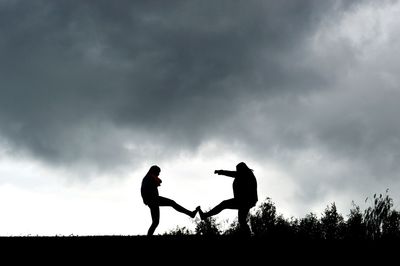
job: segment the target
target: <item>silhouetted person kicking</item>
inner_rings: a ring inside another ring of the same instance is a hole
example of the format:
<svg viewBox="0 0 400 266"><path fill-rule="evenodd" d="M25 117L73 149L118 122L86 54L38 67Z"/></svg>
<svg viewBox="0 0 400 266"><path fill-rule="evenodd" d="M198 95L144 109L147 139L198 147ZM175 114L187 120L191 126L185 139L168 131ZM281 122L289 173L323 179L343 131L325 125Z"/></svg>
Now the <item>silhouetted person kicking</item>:
<svg viewBox="0 0 400 266"><path fill-rule="evenodd" d="M141 188L141 193L143 200L144 204L148 205L151 211L152 223L148 231L147 235L153 235L154 232L159 223L160 215L160 206L170 206L179 212L183 213L193 218L195 217L197 210L190 211L178 204L174 201L170 199L165 197L159 196L158 187L162 182L159 176L161 170L159 166L153 165L149 170L145 177L143 178Z"/></svg>
<svg viewBox="0 0 400 266"><path fill-rule="evenodd" d="M238 209L238 218L240 230L240 234L249 235L250 233L250 229L247 223L247 217L250 209L255 205L258 200L257 191L257 182L252 170L243 162L240 162L236 167L236 171L219 170L215 170L214 174L230 176L234 178L233 185L233 190L234 198L223 201L208 212L203 213L199 206L197 209L202 220L219 213L225 209Z"/></svg>

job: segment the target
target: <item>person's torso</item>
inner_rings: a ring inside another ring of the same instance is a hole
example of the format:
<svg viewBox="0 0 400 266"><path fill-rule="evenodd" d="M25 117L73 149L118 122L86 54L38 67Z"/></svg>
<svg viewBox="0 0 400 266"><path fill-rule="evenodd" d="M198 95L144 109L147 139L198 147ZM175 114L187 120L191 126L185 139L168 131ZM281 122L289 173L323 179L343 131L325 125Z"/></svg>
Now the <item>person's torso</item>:
<svg viewBox="0 0 400 266"><path fill-rule="evenodd" d="M244 203L255 204L255 201L256 203L258 199L257 190L257 183L255 177L252 175L247 175L243 176L239 175L234 179L233 184L233 186L234 198Z"/></svg>
<svg viewBox="0 0 400 266"><path fill-rule="evenodd" d="M147 176L143 178L141 188L141 194L144 200L146 200L148 199L159 195L158 190L158 188L157 188L159 184L156 183L154 179L150 176Z"/></svg>

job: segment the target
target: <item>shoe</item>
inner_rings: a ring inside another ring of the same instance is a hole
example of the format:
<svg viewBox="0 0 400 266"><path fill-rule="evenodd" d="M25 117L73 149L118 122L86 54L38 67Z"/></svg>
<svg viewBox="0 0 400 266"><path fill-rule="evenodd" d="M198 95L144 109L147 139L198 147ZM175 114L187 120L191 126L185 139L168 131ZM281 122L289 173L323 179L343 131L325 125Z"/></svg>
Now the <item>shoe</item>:
<svg viewBox="0 0 400 266"><path fill-rule="evenodd" d="M199 206L195 209L195 210L191 212L190 217L193 218L195 217L197 212L198 212Z"/></svg>
<svg viewBox="0 0 400 266"><path fill-rule="evenodd" d="M201 209L199 205L196 209L199 213L201 220L205 220L206 219L205 215Z"/></svg>

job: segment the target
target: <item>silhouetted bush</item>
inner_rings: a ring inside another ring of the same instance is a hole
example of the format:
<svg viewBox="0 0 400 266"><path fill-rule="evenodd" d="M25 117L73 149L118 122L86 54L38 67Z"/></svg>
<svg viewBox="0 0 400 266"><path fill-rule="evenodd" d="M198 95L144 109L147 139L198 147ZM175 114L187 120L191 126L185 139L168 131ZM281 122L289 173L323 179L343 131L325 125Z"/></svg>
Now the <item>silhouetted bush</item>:
<svg viewBox="0 0 400 266"><path fill-rule="evenodd" d="M345 220L342 215L338 213L336 205L334 202L327 206L319 219L316 214L311 212L304 217L299 219L293 217L289 220L285 219L282 215L278 214L275 205L270 198L260 203L256 208L249 216L248 220L254 237L260 238L291 239L320 240L344 240L342 239L355 240L400 239L400 212L393 209L393 199L389 197L387 189L385 195L378 195L374 194L371 205L363 213L360 209L360 207L353 202L353 207ZM210 237L222 235L237 235L240 231L239 225L237 219L232 222L226 230L220 230L221 225L216 222L216 218L211 217L203 221L197 219L195 232L192 232L186 228L177 228L166 233L170 235L182 235L193 234Z"/></svg>
<svg viewBox="0 0 400 266"><path fill-rule="evenodd" d="M201 220L196 223L195 233L196 235L209 236L216 236L221 234L221 230L219 229L220 225L216 222L216 218L212 217L209 218L205 220Z"/></svg>
<svg viewBox="0 0 400 266"><path fill-rule="evenodd" d="M254 215L250 215L249 220L251 228L252 231L254 235L259 236L267 236L268 234L272 234L273 231L275 226L276 218L276 208L274 204L270 198L266 198L266 200L265 201L261 203L256 212Z"/></svg>
<svg viewBox="0 0 400 266"><path fill-rule="evenodd" d="M398 212L392 209L393 205L393 201L388 195L384 196L380 193L379 197L374 193L373 200L373 206L368 207L365 211L364 218L366 226L367 237L371 239L381 239L384 235L386 239L390 236L398 235L399 231L399 223ZM386 189L386 194L388 191ZM366 201L369 199L367 197Z"/></svg>
<svg viewBox="0 0 400 266"><path fill-rule="evenodd" d="M332 203L331 206L327 206L322 216L320 221L322 233L322 237L325 239L329 240L338 239L342 239L344 238L345 226L344 220L342 216L337 211L337 209L335 203Z"/></svg>
<svg viewBox="0 0 400 266"><path fill-rule="evenodd" d="M236 218L223 233L224 235L233 236L240 234L240 230L239 226L238 219Z"/></svg>
<svg viewBox="0 0 400 266"><path fill-rule="evenodd" d="M345 233L344 235L345 239L356 240L363 240L367 238L366 227L360 207L353 202L352 201L353 207L350 211L350 213L348 216L347 222L345 224Z"/></svg>
<svg viewBox="0 0 400 266"><path fill-rule="evenodd" d="M189 235L193 234L193 232L187 228L185 227L180 227L178 226L174 229L173 229L166 233L163 234L165 235L169 235L178 236L185 235Z"/></svg>
<svg viewBox="0 0 400 266"><path fill-rule="evenodd" d="M312 240L321 239L322 237L322 229L321 222L320 222L315 214L311 212L311 213L307 214L305 217L300 219L297 230L296 230L298 234L298 237L304 239L314 239Z"/></svg>
<svg viewBox="0 0 400 266"><path fill-rule="evenodd" d="M383 220L382 227L382 238L385 239L400 239L400 212L392 209L385 220Z"/></svg>

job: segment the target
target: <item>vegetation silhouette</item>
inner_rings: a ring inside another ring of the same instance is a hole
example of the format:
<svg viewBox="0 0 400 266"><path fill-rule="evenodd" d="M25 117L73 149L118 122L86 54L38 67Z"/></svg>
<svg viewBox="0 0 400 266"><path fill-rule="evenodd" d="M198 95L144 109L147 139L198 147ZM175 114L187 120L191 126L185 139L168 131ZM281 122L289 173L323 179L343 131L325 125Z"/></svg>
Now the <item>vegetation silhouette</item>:
<svg viewBox="0 0 400 266"><path fill-rule="evenodd" d="M197 209L202 220L206 220L208 218L217 214L226 209L238 209L238 222L239 228L238 232L245 236L251 234L247 221L249 210L254 207L258 200L257 189L257 182L252 169L249 168L244 162L240 162L236 167L236 171L220 170L215 170L214 172L215 174L228 176L234 178L233 185L233 190L234 198L229 199L223 201L207 212L203 212L199 206Z"/></svg>
<svg viewBox="0 0 400 266"><path fill-rule="evenodd" d="M152 223L148 230L147 236L153 235L155 230L159 224L160 216L160 206L168 206L172 207L177 211L185 214L193 218L194 218L197 212L197 209L190 211L177 203L175 201L165 197L159 196L158 188L161 184L162 181L159 177L161 170L157 165L152 165L149 170L145 176L142 181L141 189L141 193L143 200L144 204L148 206L150 209L152 219Z"/></svg>
<svg viewBox="0 0 400 266"><path fill-rule="evenodd" d="M388 194L388 190L386 190L386 195L381 195L374 194L371 199L367 198L366 203L371 201L371 205L362 212L359 206L352 202L352 206L346 220L342 214L338 213L335 202L328 205L318 219L316 214L311 212L304 217L287 219L277 213L275 205L270 198L267 198L259 204L254 211L249 216L249 221L251 229L251 237L257 239L280 240L338 240L367 241L400 240L400 212L393 208L393 200ZM241 237L240 224L236 218L227 229L222 230L220 225L215 218L195 221L196 225L194 231L184 228L177 227L164 235L195 235L207 238L228 236Z"/></svg>
<svg viewBox="0 0 400 266"><path fill-rule="evenodd" d="M372 198L367 197L364 202L371 204L363 211L353 202L346 220L337 210L336 203L328 204L319 219L316 213L311 212L300 218L292 217L288 219L277 213L276 207L271 198L267 198L255 207L258 200L257 191L257 182L253 172L245 163L241 162L236 167L236 171L220 170L214 170L215 174L230 176L234 178L233 185L233 198L223 201L207 212L203 212L199 205L195 210L191 211L183 207L171 199L159 195L158 188L162 182L159 177L161 170L157 165L152 165L142 181L141 192L144 204L148 206L151 212L152 222L146 235L153 235L159 223L160 217L160 206L169 206L182 213L194 218L199 211L201 220L195 220L196 226L194 231L179 226L163 235L178 237L194 235L204 238L235 237L250 236L257 239L304 240L400 240L400 212L394 208L393 199L388 195L388 188L384 194L374 194ZM226 209L238 209L238 216L227 228L223 229L214 216ZM249 211L254 207L254 211Z"/></svg>

